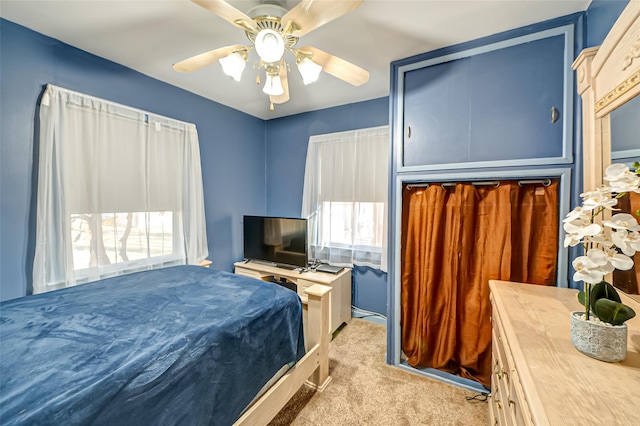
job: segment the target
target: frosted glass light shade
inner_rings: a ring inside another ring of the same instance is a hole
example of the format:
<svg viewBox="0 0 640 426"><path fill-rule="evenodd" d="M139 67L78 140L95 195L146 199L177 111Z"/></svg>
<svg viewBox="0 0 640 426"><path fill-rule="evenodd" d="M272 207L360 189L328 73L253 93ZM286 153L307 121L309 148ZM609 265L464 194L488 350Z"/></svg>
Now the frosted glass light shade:
<svg viewBox="0 0 640 426"><path fill-rule="evenodd" d="M265 85L264 84L263 92L269 95L279 96L283 94L284 92L283 86L282 86L280 77L277 75L274 76L267 74Z"/></svg>
<svg viewBox="0 0 640 426"><path fill-rule="evenodd" d="M236 52L235 53L219 59L221 65L225 74L232 77L235 81L240 81L242 73L246 65L245 59L240 53Z"/></svg>
<svg viewBox="0 0 640 426"><path fill-rule="evenodd" d="M312 83L318 80L322 67L312 61L308 58L304 58L304 59L298 62L297 65L299 71L303 79L304 84L307 85Z"/></svg>
<svg viewBox="0 0 640 426"><path fill-rule="evenodd" d="M284 53L285 49L284 41L280 34L273 30L269 29L262 29L255 38L255 48L262 61L266 63L272 63L280 61Z"/></svg>

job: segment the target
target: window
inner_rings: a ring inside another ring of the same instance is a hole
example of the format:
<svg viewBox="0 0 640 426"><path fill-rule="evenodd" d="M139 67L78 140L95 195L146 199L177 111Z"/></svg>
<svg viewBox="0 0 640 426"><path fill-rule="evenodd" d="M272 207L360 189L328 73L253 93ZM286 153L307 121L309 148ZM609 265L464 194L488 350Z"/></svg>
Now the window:
<svg viewBox="0 0 640 426"><path fill-rule="evenodd" d="M202 183L197 133L194 125L158 116L71 91L48 85L43 95L40 111L40 146L37 211L36 249L34 263L34 293L41 292L124 273L177 264L197 264L207 256L207 250Z"/></svg>
<svg viewBox="0 0 640 426"><path fill-rule="evenodd" d="M388 127L368 129L310 137L306 163L302 215L310 221L310 258L342 266L365 265L386 271L387 236L386 232L387 206L389 142Z"/></svg>
<svg viewBox="0 0 640 426"><path fill-rule="evenodd" d="M372 250L380 251L383 245L384 213L384 203L380 202L332 202L326 201L322 203L320 232L319 245L324 246L346 247L351 246L366 247Z"/></svg>
<svg viewBox="0 0 640 426"><path fill-rule="evenodd" d="M73 263L77 279L86 274L86 270L99 266L106 270L110 264L114 272L118 271L120 266L125 265L135 269L136 265L163 265L174 262L180 263L180 257L175 254L178 250L174 243L173 228L174 212L137 212L117 213L71 214L71 236L73 255Z"/></svg>

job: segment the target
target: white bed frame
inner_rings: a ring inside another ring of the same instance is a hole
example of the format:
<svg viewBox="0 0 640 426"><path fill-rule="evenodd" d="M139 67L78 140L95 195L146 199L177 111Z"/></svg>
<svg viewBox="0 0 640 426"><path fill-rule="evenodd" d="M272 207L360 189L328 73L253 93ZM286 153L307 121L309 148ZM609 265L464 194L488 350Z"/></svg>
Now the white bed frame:
<svg viewBox="0 0 640 426"><path fill-rule="evenodd" d="M308 320L305 337L305 344L309 349L302 359L261 396L258 400L254 402L234 424L233 426L266 425L273 419L289 400L304 384L321 392L326 388L330 381L328 352L329 346L329 325L330 321L329 300L329 294L333 288L324 285L316 284L305 290L308 296Z"/></svg>

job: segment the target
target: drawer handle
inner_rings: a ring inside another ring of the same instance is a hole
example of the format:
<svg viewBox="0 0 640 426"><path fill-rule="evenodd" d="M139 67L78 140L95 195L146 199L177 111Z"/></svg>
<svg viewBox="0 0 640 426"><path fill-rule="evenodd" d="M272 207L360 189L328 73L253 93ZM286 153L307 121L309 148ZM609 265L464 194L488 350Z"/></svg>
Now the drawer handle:
<svg viewBox="0 0 640 426"><path fill-rule="evenodd" d="M411 138L411 127L409 126L407 126L407 139Z"/></svg>
<svg viewBox="0 0 640 426"><path fill-rule="evenodd" d="M510 406L515 406L516 404L516 402L510 399L508 401L509 406L512 407Z"/></svg>
<svg viewBox="0 0 640 426"><path fill-rule="evenodd" d="M559 112L558 110L554 105L551 109L551 123L555 123L557 122L559 117Z"/></svg>

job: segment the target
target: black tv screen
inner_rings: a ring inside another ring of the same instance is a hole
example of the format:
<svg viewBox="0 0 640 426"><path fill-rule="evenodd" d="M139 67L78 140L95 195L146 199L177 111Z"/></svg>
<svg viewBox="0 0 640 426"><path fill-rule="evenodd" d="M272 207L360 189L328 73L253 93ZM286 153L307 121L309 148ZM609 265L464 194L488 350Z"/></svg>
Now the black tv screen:
<svg viewBox="0 0 640 426"><path fill-rule="evenodd" d="M244 215L243 220L244 259L275 263L280 266L289 266L305 268L308 266L307 249L307 219L258 216L250 216Z"/></svg>

